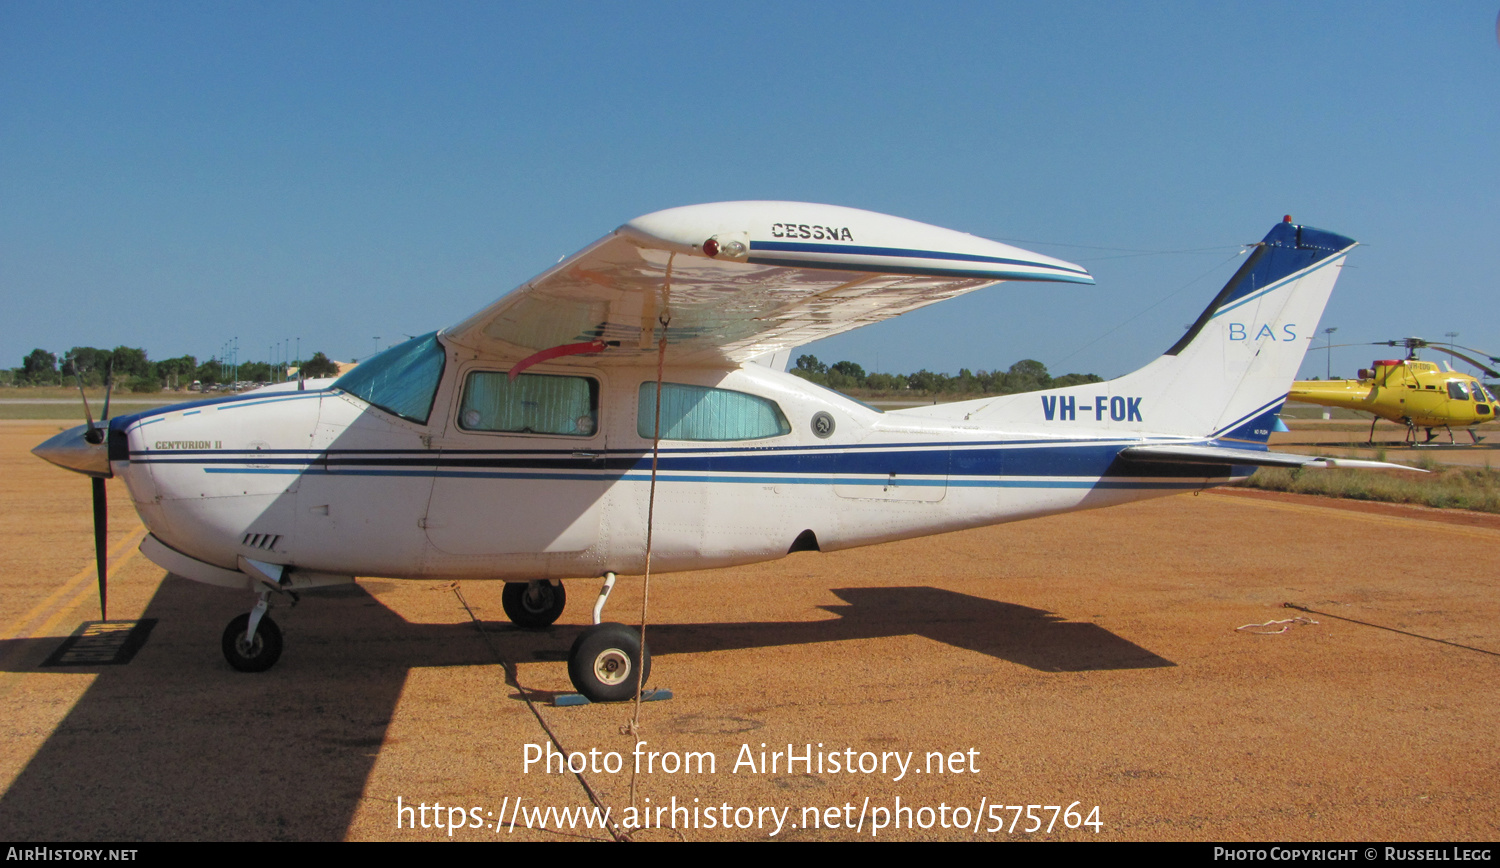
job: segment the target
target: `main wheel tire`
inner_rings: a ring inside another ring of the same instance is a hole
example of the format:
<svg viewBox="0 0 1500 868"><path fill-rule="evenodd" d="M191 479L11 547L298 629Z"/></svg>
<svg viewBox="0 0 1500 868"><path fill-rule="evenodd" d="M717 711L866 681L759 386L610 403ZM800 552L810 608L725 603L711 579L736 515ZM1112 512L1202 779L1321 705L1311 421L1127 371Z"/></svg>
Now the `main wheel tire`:
<svg viewBox="0 0 1500 868"><path fill-rule="evenodd" d="M577 691L596 703L629 700L635 696L639 673L639 683L644 685L649 677L651 665L649 650L643 646L639 633L634 629L618 623L605 623L586 628L574 642L569 654L569 676Z"/></svg>
<svg viewBox="0 0 1500 868"><path fill-rule="evenodd" d="M552 625L563 613L566 603L566 595L562 583L554 585L544 580L530 583L506 582L502 594L502 606L509 619L518 626L529 628L542 628Z"/></svg>
<svg viewBox="0 0 1500 868"><path fill-rule="evenodd" d="M234 669L244 672L260 672L268 670L278 661L283 649L283 640L279 628L269 616L263 616L259 622L253 642L246 643L245 636L249 623L249 613L244 613L232 620L225 629L222 639L222 649L226 659Z"/></svg>

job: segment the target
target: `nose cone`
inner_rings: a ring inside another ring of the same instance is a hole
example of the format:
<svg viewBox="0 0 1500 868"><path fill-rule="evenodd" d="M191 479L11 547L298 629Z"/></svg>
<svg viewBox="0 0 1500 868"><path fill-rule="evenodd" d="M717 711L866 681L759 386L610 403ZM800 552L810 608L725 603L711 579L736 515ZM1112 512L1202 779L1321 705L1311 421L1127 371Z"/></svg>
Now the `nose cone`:
<svg viewBox="0 0 1500 868"><path fill-rule="evenodd" d="M97 429L92 432L86 423L70 429L56 435L32 450L35 455L58 466L96 478L108 478L112 476L109 460L106 435L108 429ZM90 442L89 438L91 433L98 443Z"/></svg>

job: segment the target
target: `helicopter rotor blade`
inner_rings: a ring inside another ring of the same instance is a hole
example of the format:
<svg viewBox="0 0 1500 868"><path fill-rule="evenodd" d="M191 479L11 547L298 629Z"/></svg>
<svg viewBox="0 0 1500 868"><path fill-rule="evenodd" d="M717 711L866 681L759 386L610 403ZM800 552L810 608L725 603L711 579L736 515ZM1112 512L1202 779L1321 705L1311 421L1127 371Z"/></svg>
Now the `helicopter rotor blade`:
<svg viewBox="0 0 1500 868"><path fill-rule="evenodd" d="M1487 358L1491 364L1500 365L1500 357L1488 353L1480 349L1453 344L1451 347L1456 347L1465 351ZM1496 376L1494 373L1489 375Z"/></svg>
<svg viewBox="0 0 1500 868"><path fill-rule="evenodd" d="M1431 345L1430 349L1441 351L1466 362L1482 370L1486 376L1495 377L1500 377L1500 373L1491 368L1472 357L1440 345Z"/></svg>

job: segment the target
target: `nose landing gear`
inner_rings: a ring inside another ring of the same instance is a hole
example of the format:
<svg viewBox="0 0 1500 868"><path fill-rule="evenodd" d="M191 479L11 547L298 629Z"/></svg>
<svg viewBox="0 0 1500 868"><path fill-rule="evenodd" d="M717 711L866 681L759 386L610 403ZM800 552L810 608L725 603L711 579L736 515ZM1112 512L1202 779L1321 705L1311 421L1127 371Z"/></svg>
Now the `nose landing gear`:
<svg viewBox="0 0 1500 868"><path fill-rule="evenodd" d="M561 582L554 583L538 580L524 583L518 582L506 582L502 594L502 606L509 619L518 626L529 628L543 628L551 625L560 617L566 607L566 593Z"/></svg>
<svg viewBox="0 0 1500 868"><path fill-rule="evenodd" d="M258 602L251 612L237 616L227 626L222 637L221 647L228 663L239 672L262 672L268 670L278 661L283 649L283 642L280 630L273 620L266 616L269 592L262 592Z"/></svg>

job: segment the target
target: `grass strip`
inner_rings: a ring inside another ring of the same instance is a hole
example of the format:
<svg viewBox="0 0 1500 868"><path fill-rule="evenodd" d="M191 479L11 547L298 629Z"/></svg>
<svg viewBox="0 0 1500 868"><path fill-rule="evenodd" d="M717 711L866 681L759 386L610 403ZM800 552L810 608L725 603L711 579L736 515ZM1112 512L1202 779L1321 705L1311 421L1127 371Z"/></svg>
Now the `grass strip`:
<svg viewBox="0 0 1500 868"><path fill-rule="evenodd" d="M1356 469L1303 469L1261 468L1241 485L1263 490L1338 497L1359 500L1416 505L1449 509L1461 509L1500 514L1500 472L1489 468L1432 465L1429 473L1420 475L1391 471Z"/></svg>

